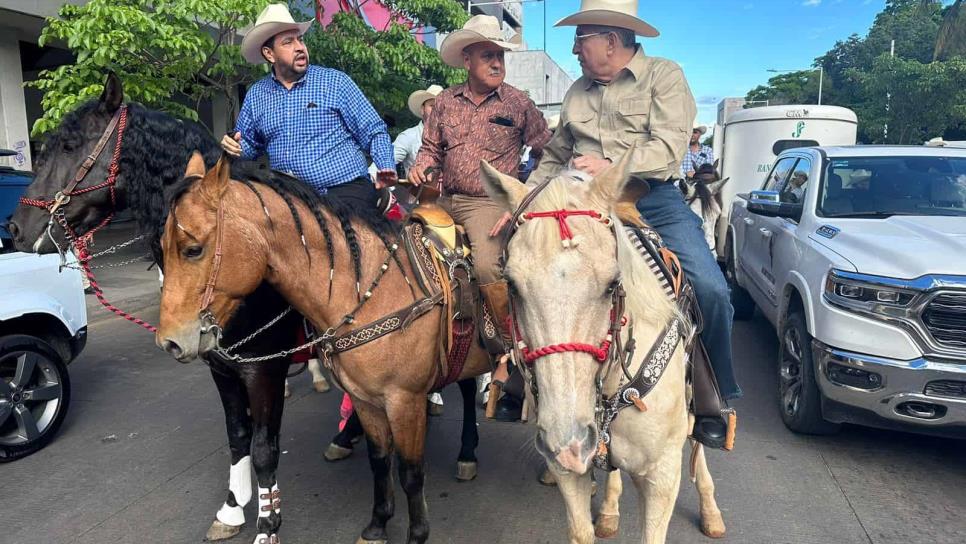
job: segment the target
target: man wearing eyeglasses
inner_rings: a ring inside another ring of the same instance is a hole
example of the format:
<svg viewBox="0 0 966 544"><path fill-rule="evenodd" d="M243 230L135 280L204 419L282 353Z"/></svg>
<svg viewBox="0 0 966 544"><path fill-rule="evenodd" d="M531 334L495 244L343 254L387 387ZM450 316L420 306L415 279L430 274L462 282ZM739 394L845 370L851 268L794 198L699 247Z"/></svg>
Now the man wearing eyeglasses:
<svg viewBox="0 0 966 544"><path fill-rule="evenodd" d="M352 207L376 207L377 191L368 174L366 154L370 155L378 170L377 184L391 185L396 179L393 149L385 124L358 87L346 74L337 70L309 64L309 54L302 37L313 21L295 23L285 4L270 4L259 15L255 25L242 40L241 51L244 58L254 64L269 62L272 66L270 75L258 81L249 89L236 122L236 133L223 138L221 145L229 155L250 160L267 153L272 168L293 175L311 186L318 192L338 199Z"/></svg>
<svg viewBox="0 0 966 544"><path fill-rule="evenodd" d="M733 309L727 284L704 237L700 218L689 209L674 181L681 176L681 161L688 146L697 108L682 69L675 62L645 55L643 48L636 43L636 35L655 38L660 32L637 16L638 1L634 0L583 0L580 12L560 20L555 26L577 26L573 49L584 75L570 88L563 101L560 123L537 168L530 176L529 183L539 183L568 165L596 176L618 160L636 143L632 160L634 176L648 180L651 192L637 203L638 210L677 256L694 289L704 320L703 336L723 400L739 398L742 394L733 374L731 340ZM693 436L708 447L723 447L727 430L722 419L716 415L704 416L698 412Z"/></svg>

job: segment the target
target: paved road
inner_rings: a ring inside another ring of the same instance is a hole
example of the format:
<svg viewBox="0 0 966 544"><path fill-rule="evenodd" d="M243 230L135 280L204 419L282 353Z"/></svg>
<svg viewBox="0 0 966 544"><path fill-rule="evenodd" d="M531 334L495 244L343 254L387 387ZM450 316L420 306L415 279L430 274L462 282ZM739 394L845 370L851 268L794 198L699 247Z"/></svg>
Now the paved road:
<svg viewBox="0 0 966 544"><path fill-rule="evenodd" d="M38 543L199 543L225 495L229 463L221 409L211 379L202 364L180 365L158 350L149 334L91 305L90 343L84 354L70 366L74 395L70 413L56 441L30 458L0 467L0 540L3 544ZM736 452L711 454L710 461L729 535L721 542L774 544L787 543L963 543L966 530L966 443L848 426L839 436L822 438L796 436L787 431L778 418L774 333L763 319L736 326L736 359L746 398L738 403L740 433ZM428 438L427 498L432 522L432 543L565 543L566 523L559 492L534 483L540 462L530 443L532 427L481 421L480 477L472 483L458 483L452 478L458 446L457 391L446 391L447 414L431 421ZM353 543L369 517L371 488L368 465L362 450L337 466L323 462L321 453L336 426L338 394L316 394L305 375L293 379L293 396L286 405L279 479L284 501L282 536L285 543ZM155 319L156 273L139 268L104 272L105 282L149 319ZM697 497L691 485L684 483L667 540L672 543L708 543L697 528ZM632 486L626 485L620 543L640 542L637 505ZM397 515L389 527L394 543L405 540L405 502L397 489ZM255 531L250 525L233 542L251 542Z"/></svg>

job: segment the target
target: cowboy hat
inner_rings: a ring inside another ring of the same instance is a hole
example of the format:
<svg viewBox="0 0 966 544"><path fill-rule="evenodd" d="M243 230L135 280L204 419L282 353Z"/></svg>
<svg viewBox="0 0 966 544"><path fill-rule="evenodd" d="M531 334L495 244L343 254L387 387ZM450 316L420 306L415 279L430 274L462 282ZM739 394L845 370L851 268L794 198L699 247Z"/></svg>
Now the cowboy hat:
<svg viewBox="0 0 966 544"><path fill-rule="evenodd" d="M693 132L695 131L700 133L702 136L707 133L708 128L707 127L707 126L702 125L700 126L696 126L693 128Z"/></svg>
<svg viewBox="0 0 966 544"><path fill-rule="evenodd" d="M312 24L313 20L296 23L285 4L270 4L264 8L258 16L255 24L242 40L240 47L243 58L253 64L259 64L266 61L261 52L262 47L269 39L278 34L290 30L297 29L300 34L304 34Z"/></svg>
<svg viewBox="0 0 966 544"><path fill-rule="evenodd" d="M628 29L643 37L655 37L660 34L658 30L641 19L637 17L638 5L638 0L582 0L580 11L557 22L554 26L576 26L583 25L606 26Z"/></svg>
<svg viewBox="0 0 966 544"><path fill-rule="evenodd" d="M555 113L547 118L547 128L552 132L558 128L560 119L560 113Z"/></svg>
<svg viewBox="0 0 966 544"><path fill-rule="evenodd" d="M516 50L520 45L520 38L518 34L512 37L509 41L505 41L499 21L495 17L488 15L475 15L468 20L461 29L450 34L443 40L440 49L440 54L444 63L452 67L459 68L463 67L462 53L465 48L476 43L487 42L492 43L506 50Z"/></svg>
<svg viewBox="0 0 966 544"><path fill-rule="evenodd" d="M417 117L422 117L421 107L426 101L434 99L444 90L440 85L432 85L424 90L418 90L410 94L408 101L408 106L411 112Z"/></svg>

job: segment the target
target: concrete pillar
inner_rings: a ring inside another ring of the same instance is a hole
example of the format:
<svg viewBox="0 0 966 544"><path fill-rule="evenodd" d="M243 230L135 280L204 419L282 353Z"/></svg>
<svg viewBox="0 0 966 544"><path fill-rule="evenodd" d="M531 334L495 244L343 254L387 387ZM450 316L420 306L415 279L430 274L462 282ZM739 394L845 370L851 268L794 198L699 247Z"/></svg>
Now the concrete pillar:
<svg viewBox="0 0 966 544"><path fill-rule="evenodd" d="M0 148L10 149L18 152L17 156L0 158L0 160L20 170L30 170L32 166L29 145L29 127L27 121L20 50L18 39L19 32L14 29L0 27Z"/></svg>

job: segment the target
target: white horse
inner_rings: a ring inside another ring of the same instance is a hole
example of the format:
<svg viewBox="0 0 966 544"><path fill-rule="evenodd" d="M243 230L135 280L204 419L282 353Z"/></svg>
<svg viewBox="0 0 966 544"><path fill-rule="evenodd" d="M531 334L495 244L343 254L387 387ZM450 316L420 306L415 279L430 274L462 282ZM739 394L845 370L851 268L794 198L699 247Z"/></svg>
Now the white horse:
<svg viewBox="0 0 966 544"><path fill-rule="evenodd" d="M717 171L718 162L715 161L714 165L706 164L700 167L693 178L682 181L681 187L685 199L694 213L703 220L703 230L710 249L715 252L715 241L717 222L723 211L722 197L720 191L730 178L721 179Z"/></svg>
<svg viewBox="0 0 966 544"><path fill-rule="evenodd" d="M653 343L661 341L666 325L682 317L613 214L628 177L629 153L619 163L590 181L575 173L564 173L549 183L526 207L527 212L589 210L599 212L599 217L577 216L561 219L532 217L519 225L509 244L505 274L510 283L516 323L524 341L540 354L539 346L599 346L612 325L613 290L626 289L625 325L621 331L623 345L628 345L631 330L638 349L628 371L633 377ZM596 531L591 516L591 463L598 451L600 432L595 411L602 396L611 397L620 387L623 373L618 362L610 358L603 366L593 355L582 351L553 352L532 362L537 396L537 449L547 460L566 503L571 544L593 543ZM682 467L682 451L691 425L686 407L685 354L679 342L670 356L663 375L641 405L646 411L632 408L621 411L609 428L610 464L631 476L641 498L643 543L663 544L679 490ZM722 537L726 530L714 497L714 485L699 445L692 456L700 499L701 529L709 536ZM506 210L517 210L530 188L484 164L482 177L488 194ZM604 500L597 523L597 535L605 537L616 535L621 479L617 470L609 476ZM597 377L602 376L602 392L597 389Z"/></svg>

